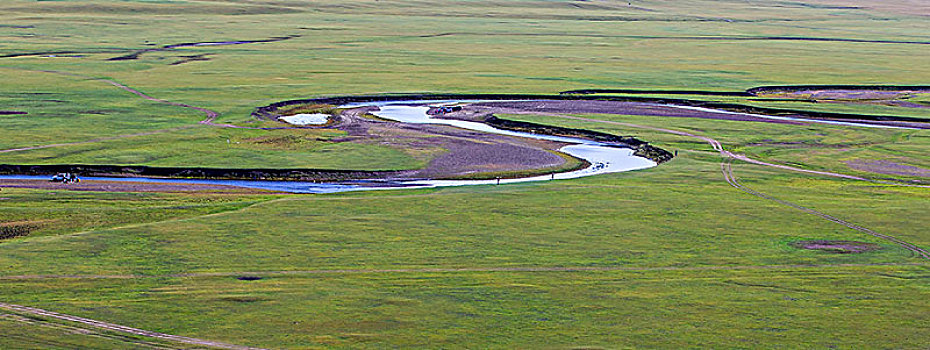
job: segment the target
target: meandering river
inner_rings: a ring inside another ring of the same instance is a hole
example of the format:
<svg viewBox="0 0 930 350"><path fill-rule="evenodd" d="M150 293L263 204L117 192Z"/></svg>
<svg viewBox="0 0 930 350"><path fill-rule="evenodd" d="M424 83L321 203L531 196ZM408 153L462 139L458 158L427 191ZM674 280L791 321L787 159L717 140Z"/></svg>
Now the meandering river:
<svg viewBox="0 0 930 350"><path fill-rule="evenodd" d="M82 177L83 180L158 183L223 185L297 193L329 193L351 191L396 189L401 188L423 188L472 185L503 184L524 182L569 179L600 174L628 171L653 167L657 164L649 159L633 156L633 150L593 141L575 138L536 134L499 129L486 124L466 121L434 118L427 114L429 108L425 104L438 103L456 103L476 101L394 101L361 103L340 106L344 108L379 106L381 111L371 112L381 118L407 123L447 125L480 132L561 142L571 144L560 148L562 152L584 160L591 164L586 168L574 171L525 178L481 180L408 180L372 183L359 182L355 184L342 182L338 183L319 183L296 181L183 179L173 179L138 177L125 178L109 177ZM0 179L47 179L48 176L0 175Z"/></svg>

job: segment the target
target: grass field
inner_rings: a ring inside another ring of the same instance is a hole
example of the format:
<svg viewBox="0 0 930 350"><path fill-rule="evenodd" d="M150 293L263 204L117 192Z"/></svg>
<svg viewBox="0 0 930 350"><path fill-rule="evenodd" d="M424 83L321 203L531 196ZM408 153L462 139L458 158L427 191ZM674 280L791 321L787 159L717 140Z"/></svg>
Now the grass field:
<svg viewBox="0 0 930 350"><path fill-rule="evenodd" d="M722 179L719 153L698 139L602 122L523 114L506 118L632 136L679 154L673 161L647 170L570 180L509 185L317 195L182 193L113 193L3 188L0 194L0 223L28 227L28 235L0 241L0 301L165 333L264 348L886 348L919 349L930 343L930 264L900 246L735 189ZM103 81L41 71L60 71L117 81L154 97L220 112L217 122L246 126L268 125L249 119L253 108L285 99L388 92L462 92L547 93L586 88L673 89L739 91L762 85L825 84L927 84L930 68L926 65L928 6L917 0L883 1L588 1L41 1L9 0L0 4L0 79L0 110L29 112L0 116L0 150L74 142L84 143L0 154L0 164L90 163L163 166L260 167L390 170L420 168L428 158L393 145L338 142L345 134L337 130L243 130L200 124L205 113L140 98ZM584 118L674 129L717 139L729 150L768 162L883 180L926 181L919 169L930 169L928 131L787 125L698 119L579 114ZM735 162L735 175L747 187L928 248L928 188L830 178ZM0 309L0 348L143 348L175 344L88 328L84 325ZM762 106L854 113L928 117L927 109L865 105L765 102ZM838 254L793 248L790 243L802 240L846 240L876 243L883 249L857 254ZM300 35L283 41L223 46L200 46L142 53L137 60L107 60L143 49L181 43L264 39ZM892 162L909 172L875 173L876 161ZM172 64L198 54L210 60ZM159 133L89 142L93 140L155 131ZM742 98L720 97L723 102L748 102Z"/></svg>

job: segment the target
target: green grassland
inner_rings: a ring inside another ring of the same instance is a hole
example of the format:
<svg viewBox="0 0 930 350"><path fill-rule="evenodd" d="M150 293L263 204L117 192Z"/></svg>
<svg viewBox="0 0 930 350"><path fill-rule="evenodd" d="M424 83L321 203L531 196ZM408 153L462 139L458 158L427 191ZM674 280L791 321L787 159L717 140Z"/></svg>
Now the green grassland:
<svg viewBox="0 0 930 350"><path fill-rule="evenodd" d="M193 217L236 210L266 199L261 196L246 196L215 194L166 194L144 193L99 193L5 188L2 193L4 200L0 201L0 209L3 213L3 222L35 222L29 237L55 236L112 227L162 221L188 217Z"/></svg>
<svg viewBox="0 0 930 350"><path fill-rule="evenodd" d="M876 3L874 8L845 8L830 1L794 2L693 1L683 5L650 0L629 6L621 2L531 1L462 2L360 1L348 4L338 1L169 1L35 1L13 0L0 5L6 16L0 31L0 55L64 51L85 57L21 56L1 59L4 67L30 71L4 70L0 91L8 96L28 90L72 94L62 103L21 102L11 106L30 112L30 116L4 116L1 132L24 136L1 140L9 148L66 140L78 141L122 131L147 130L197 120L198 112L148 102L99 81L54 76L34 70L55 70L113 79L156 97L216 110L222 122L247 123L253 107L281 100L323 95L390 92L494 92L549 93L578 88L609 88L739 90L761 85L798 84L923 84L930 72L922 62L927 44L756 40L726 40L730 38L778 36L919 42L924 39L922 8L904 10ZM153 164L187 166L183 160L168 161L170 149L146 149L152 156L123 158L67 147L51 149L41 156L42 163ZM142 54L138 60L108 61L136 50L181 43L263 39L299 34L291 40L243 45L190 47ZM205 156L198 164L220 167L223 160L241 159L244 167L260 163L266 154L270 165L282 154L266 150L247 152L215 150L220 156ZM414 155L399 164L393 148L359 147L358 151L376 155L384 151L386 160L361 169L413 168L420 164ZM839 111L926 116L912 108L839 106ZM348 156L345 161L307 159L307 168L358 168ZM183 149L213 149L181 133L173 143ZM130 138L135 147L151 148L159 135ZM211 60L171 65L186 56L203 54ZM11 154L1 154L0 164L22 161ZM822 105L800 104L794 107L822 110ZM110 111L102 115L80 114L89 110ZM197 128L206 138L216 131ZM694 37L722 37L710 41Z"/></svg>
<svg viewBox="0 0 930 350"><path fill-rule="evenodd" d="M659 93L649 94L608 94L593 94L593 96L612 97L629 97L638 98L643 97L665 99L681 99L727 103L753 107L772 108L795 111L803 111L829 113L837 113L859 115L882 116L893 116L930 119L930 108L903 107L877 104L866 101L835 101L814 103L802 101L765 101L755 97L727 96L712 96L693 94L663 94ZM903 101L918 102L930 97L930 94L921 93Z"/></svg>
<svg viewBox="0 0 930 350"><path fill-rule="evenodd" d="M671 162L646 170L571 180L507 185L321 195L96 193L3 188L0 194L0 222L36 222L37 228L27 236L0 241L0 300L154 331L264 348L890 348L919 349L930 343L930 265L899 246L738 190L723 182L718 152L699 140L649 130L548 116L506 115L512 119L633 136L679 154ZM285 99L385 92L465 92L548 93L581 88L678 89L732 91L763 85L818 84L926 84L930 68L923 63L927 45L902 43L692 39L696 36L800 36L878 41L927 41L925 7L920 2L778 1L583 1L41 1L11 0L0 3L0 56L27 52L72 51L85 57L0 57L0 110L27 111L29 115L0 115L0 148L7 149L170 129L156 134L21 152L0 153L0 163L82 163L181 166L294 167L372 170L419 168L428 159L398 147L333 142L344 134L333 130L237 130L196 124L205 118L201 112L145 100L100 81L40 71L54 70L112 79L159 98L219 111L221 122L253 127L252 108ZM771 162L873 178L926 179L915 176L874 174L849 167L852 160L883 160L928 169L929 132L611 115L580 115L587 118L675 129L716 138L729 150ZM813 176L737 162L733 168L743 185L928 248L928 189ZM12 312L0 311L0 348L143 348L138 339L80 333L63 321L28 322ZM138 49L185 42L262 39L300 34L286 41L232 46L205 46L144 53L135 61L106 61ZM820 239L864 241L881 245L881 249L856 255L794 249L790 242ZM819 104L810 107L840 112L927 116L912 108ZM211 60L170 65L185 56L201 54ZM264 277L255 281L237 280L244 275Z"/></svg>
<svg viewBox="0 0 930 350"><path fill-rule="evenodd" d="M828 171L879 179L921 180L919 176L900 174L879 174L857 170L848 163L860 160L885 160L926 169L930 167L930 161L925 154L930 144L930 137L926 131L894 129L854 128L824 124L815 124L804 126L751 122L725 121L709 121L699 119L638 116L616 116L598 115L595 119L629 123L646 126L699 131L724 143L727 149L757 159L763 159L811 170ZM701 140L654 131L601 123L593 123L555 117L522 115L500 115L508 119L593 130L622 135L632 134L670 150L691 148Z"/></svg>
<svg viewBox="0 0 930 350"><path fill-rule="evenodd" d="M415 347L603 347L762 346L917 347L925 342L928 267L897 246L786 207L739 192L721 180L718 157L710 147L678 136L641 131L660 146L681 151L674 161L649 170L566 181L513 185L307 196L280 196L224 213L66 235L19 239L3 243L5 276L57 274L90 276L82 279L8 280L6 301L133 325L141 328L255 346L373 348L390 346ZM930 198L925 190L812 177L739 163L735 171L747 186L925 246L930 242L923 229L928 218L924 208ZM753 135L754 123L689 120L678 129L700 132L735 143L783 134L793 126L772 126L771 135ZM319 273L299 271L448 268L487 269L523 267L578 267L622 269L610 271L543 272L421 272ZM815 239L856 240L881 244L882 250L861 254L835 254L791 248L789 242ZM522 116L525 120L625 134L634 131L600 123L565 121L550 117ZM855 129L857 137L880 140L911 131ZM601 119L645 123L646 117L588 116ZM809 131L827 134L847 131L833 126L813 126ZM266 279L240 282L233 277L256 274ZM40 203L50 195L37 191L28 195ZM653 119L656 127L679 119ZM178 278L175 274L223 274Z"/></svg>

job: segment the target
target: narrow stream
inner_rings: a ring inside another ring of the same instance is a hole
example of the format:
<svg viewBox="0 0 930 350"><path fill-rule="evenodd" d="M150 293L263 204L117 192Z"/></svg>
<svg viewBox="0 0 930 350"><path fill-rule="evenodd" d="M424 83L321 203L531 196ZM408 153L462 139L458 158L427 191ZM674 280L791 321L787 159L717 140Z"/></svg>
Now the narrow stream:
<svg viewBox="0 0 930 350"><path fill-rule="evenodd" d="M433 118L427 114L428 108L423 104L432 103L456 103L477 101L395 101L393 102L376 102L345 105L341 108L349 108L369 106L378 106L382 110L372 113L382 118L407 123L448 125L469 130L511 136L547 140L571 144L563 147L559 151L590 162L591 166L580 170L525 178L480 180L409 180L389 182L364 182L360 181L356 184L338 183L317 183L297 181L235 180L188 179L175 179L136 177L127 178L109 177L82 177L82 180L180 184L224 185L296 193L330 193L352 191L410 188L425 188L470 185L502 184L575 178L600 174L628 171L649 168L658 165L651 160L633 155L633 149L621 148L604 143L575 138L535 134L498 129L483 123ZM0 179L25 180L48 179L48 176L0 175Z"/></svg>
<svg viewBox="0 0 930 350"><path fill-rule="evenodd" d="M591 163L589 167L574 171L532 177L495 180L423 180L403 181L399 184L431 187L507 183L513 183L559 179L569 179L600 174L637 170L656 166L657 164L651 160L633 155L633 150L628 148L621 148L604 143L575 138L527 133L500 129L481 123L467 121L433 118L427 114L429 107L387 103L378 105L380 110L371 113L381 118L407 123L422 124L435 124L448 125L470 130L503 135L570 143L572 144L562 147L560 151ZM459 101L428 101L435 103L454 103Z"/></svg>
<svg viewBox="0 0 930 350"><path fill-rule="evenodd" d="M633 150L593 141L575 138L535 134L499 129L486 124L466 121L434 118L427 114L429 104L483 102L478 100L454 100L442 101L412 100L353 103L340 106L342 108L353 108L371 106L377 106L381 111L371 112L381 118L407 123L447 125L480 132L561 142L571 144L560 148L562 152L587 161L592 165L581 170L523 178L493 180L443 180L363 181L335 183L320 183L296 181L244 180L179 179L136 177L129 178L111 177L82 177L82 180L148 183L222 185L297 193L328 193L352 191L395 189L404 188L425 188L451 186L499 184L566 179L609 173L637 170L656 166L656 162L633 155ZM826 121L750 114L753 116L770 119L791 120L849 126L877 128L910 129L906 127L863 124L854 122ZM23 180L47 180L49 176L7 175L0 175L0 179ZM704 108L672 105L672 107L731 114L745 114Z"/></svg>

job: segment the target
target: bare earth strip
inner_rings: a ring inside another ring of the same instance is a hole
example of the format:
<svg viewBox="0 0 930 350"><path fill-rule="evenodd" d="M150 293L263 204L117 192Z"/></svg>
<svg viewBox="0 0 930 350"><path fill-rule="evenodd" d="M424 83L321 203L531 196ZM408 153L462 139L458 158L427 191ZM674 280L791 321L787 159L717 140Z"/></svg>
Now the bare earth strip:
<svg viewBox="0 0 930 350"><path fill-rule="evenodd" d="M256 348L194 338L173 335L134 328L106 322L89 319L81 317L63 314L36 308L0 302L0 309L6 309L14 312L54 318L61 320L79 323L85 325L110 331L130 334L181 343L222 349L241 350L260 350L260 348Z"/></svg>

